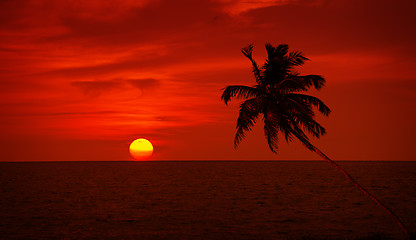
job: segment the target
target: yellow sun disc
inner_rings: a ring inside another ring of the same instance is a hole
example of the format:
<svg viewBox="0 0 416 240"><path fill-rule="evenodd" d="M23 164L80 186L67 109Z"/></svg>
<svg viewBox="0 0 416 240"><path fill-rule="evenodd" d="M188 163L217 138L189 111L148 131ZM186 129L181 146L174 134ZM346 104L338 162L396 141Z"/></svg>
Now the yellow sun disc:
<svg viewBox="0 0 416 240"><path fill-rule="evenodd" d="M130 148L129 148L131 156L135 159L138 160L145 160L151 156L153 152L153 146L150 141L147 140L143 138L142 138L134 140L130 145Z"/></svg>

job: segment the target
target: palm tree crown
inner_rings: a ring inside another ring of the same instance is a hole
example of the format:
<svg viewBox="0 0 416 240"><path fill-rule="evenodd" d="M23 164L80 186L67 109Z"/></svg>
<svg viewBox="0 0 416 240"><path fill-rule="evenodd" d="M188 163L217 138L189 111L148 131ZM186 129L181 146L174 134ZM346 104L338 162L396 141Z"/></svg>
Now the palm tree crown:
<svg viewBox="0 0 416 240"><path fill-rule="evenodd" d="M289 47L285 44L281 44L275 47L268 43L265 45L268 55L265 62L261 68L260 68L252 57L253 44L242 49L242 53L251 61L253 68L253 73L257 84L251 87L240 85L227 86L224 90L221 99L227 104L233 97L246 99L240 104L239 116L237 122L237 131L235 136L234 145L236 148L245 135L245 132L250 130L260 115L263 115L265 137L272 152L277 153L278 132L282 132L287 142L293 141L294 137L298 139L307 147L311 150L315 151L314 147L310 142L304 131L308 132L313 136L318 138L326 132L325 128L314 120L314 116L313 105L319 110L319 112L328 117L331 111L319 98L299 93L306 91L312 87L319 90L324 86L325 80L322 76L316 75L301 75L295 71L295 67L301 66L309 59L303 56L302 52L295 51L289 52Z"/></svg>

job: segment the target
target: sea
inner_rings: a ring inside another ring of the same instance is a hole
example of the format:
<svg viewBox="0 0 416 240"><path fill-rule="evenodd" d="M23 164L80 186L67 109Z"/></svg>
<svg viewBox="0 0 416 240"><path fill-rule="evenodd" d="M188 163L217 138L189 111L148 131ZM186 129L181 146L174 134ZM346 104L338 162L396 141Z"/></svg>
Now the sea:
<svg viewBox="0 0 416 240"><path fill-rule="evenodd" d="M336 169L324 161L218 161L78 162L0 162L0 239L289 239L406 239L406 235L390 215L357 189ZM373 194L401 218L411 232L416 232L416 162L374 161L369 162L343 161L338 163L345 169L364 187Z"/></svg>

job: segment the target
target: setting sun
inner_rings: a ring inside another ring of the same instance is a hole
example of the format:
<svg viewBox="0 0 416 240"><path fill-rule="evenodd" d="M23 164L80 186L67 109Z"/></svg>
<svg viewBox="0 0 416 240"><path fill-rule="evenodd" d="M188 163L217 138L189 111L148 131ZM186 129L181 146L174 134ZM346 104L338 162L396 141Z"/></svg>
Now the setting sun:
<svg viewBox="0 0 416 240"><path fill-rule="evenodd" d="M149 141L145 139L141 138L133 141L130 145L130 146L129 150L132 157L136 160L145 160L147 159L152 155L153 151L153 146L150 141Z"/></svg>

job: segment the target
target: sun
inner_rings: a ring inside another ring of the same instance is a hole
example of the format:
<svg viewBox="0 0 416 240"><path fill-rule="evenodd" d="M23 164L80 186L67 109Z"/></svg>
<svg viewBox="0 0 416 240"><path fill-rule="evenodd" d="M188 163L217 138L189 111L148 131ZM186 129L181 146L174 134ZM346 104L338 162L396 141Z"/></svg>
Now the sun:
<svg viewBox="0 0 416 240"><path fill-rule="evenodd" d="M130 144L129 150L132 157L136 160L145 160L149 158L153 153L153 146L149 140L142 138L140 138L135 140Z"/></svg>

